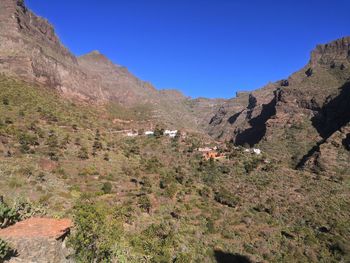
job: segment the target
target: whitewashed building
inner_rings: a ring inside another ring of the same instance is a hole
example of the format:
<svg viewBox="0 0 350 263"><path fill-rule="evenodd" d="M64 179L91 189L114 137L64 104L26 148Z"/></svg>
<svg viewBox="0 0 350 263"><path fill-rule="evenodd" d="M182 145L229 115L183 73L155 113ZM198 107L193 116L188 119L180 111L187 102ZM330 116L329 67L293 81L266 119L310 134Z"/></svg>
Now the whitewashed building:
<svg viewBox="0 0 350 263"><path fill-rule="evenodd" d="M148 136L150 135L154 135L154 132L152 131L145 131L144 134Z"/></svg>
<svg viewBox="0 0 350 263"><path fill-rule="evenodd" d="M257 154L255 155L260 155L261 154L261 150L257 148L253 148L253 153Z"/></svg>
<svg viewBox="0 0 350 263"><path fill-rule="evenodd" d="M213 150L214 149L209 147L206 147L202 148L198 148L198 151L201 152L209 152Z"/></svg>
<svg viewBox="0 0 350 263"><path fill-rule="evenodd" d="M129 137L134 137L138 136L138 133L130 132L129 131L126 135Z"/></svg>
<svg viewBox="0 0 350 263"><path fill-rule="evenodd" d="M166 135L172 138L173 138L177 135L178 131L176 130L165 130L164 133L164 135Z"/></svg>
<svg viewBox="0 0 350 263"><path fill-rule="evenodd" d="M244 149L244 153L245 152L253 154L260 155L262 153L261 149L255 148L249 149L245 148L247 149Z"/></svg>

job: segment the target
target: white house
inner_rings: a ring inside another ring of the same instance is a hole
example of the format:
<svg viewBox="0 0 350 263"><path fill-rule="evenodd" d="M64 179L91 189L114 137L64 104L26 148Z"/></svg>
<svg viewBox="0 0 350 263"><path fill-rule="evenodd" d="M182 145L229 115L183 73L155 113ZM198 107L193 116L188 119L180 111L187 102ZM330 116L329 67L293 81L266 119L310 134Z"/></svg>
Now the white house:
<svg viewBox="0 0 350 263"><path fill-rule="evenodd" d="M250 153L254 154L253 153L257 155L259 155L263 152L259 149L257 148L247 149L248 148L244 149L244 152Z"/></svg>
<svg viewBox="0 0 350 263"><path fill-rule="evenodd" d="M128 132L127 135L129 137L134 137L138 136L138 133Z"/></svg>
<svg viewBox="0 0 350 263"><path fill-rule="evenodd" d="M261 150L257 148L253 148L253 152L257 155L260 155L261 154Z"/></svg>
<svg viewBox="0 0 350 263"><path fill-rule="evenodd" d="M147 131L143 133L146 135L154 135L154 132L152 131Z"/></svg>
<svg viewBox="0 0 350 263"><path fill-rule="evenodd" d="M209 152L213 150L213 149L209 147L206 147L202 148L198 148L198 151L201 152Z"/></svg>
<svg viewBox="0 0 350 263"><path fill-rule="evenodd" d="M164 135L168 135L169 137L173 138L177 135L178 131L176 130L165 130L164 133Z"/></svg>

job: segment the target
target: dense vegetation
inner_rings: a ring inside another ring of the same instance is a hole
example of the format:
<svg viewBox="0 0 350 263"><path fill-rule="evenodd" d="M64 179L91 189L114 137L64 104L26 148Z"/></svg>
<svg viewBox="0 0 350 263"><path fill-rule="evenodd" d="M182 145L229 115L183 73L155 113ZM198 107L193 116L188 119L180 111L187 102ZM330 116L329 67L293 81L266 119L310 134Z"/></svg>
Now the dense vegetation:
<svg viewBox="0 0 350 263"><path fill-rule="evenodd" d="M145 130L147 123L114 123L113 119L120 117L115 109L112 116L109 108L74 103L63 99L53 92L39 87L31 87L21 82L0 77L0 185L2 193L8 199L23 198L44 209L51 216L66 216L74 218L75 228L69 241L78 262L108 262L115 259L121 262L215 262L220 251L232 257L245 256L254 261L281 262L336 262L350 260L350 178L346 177L341 181L336 181L320 175L292 169L290 165L265 155L254 155L230 144L220 146L220 150L227 153L227 158L220 160L205 160L196 149L206 143L213 143L209 138L196 134L171 139L162 135L162 123L157 128L157 136L129 138L118 132L133 125Z"/></svg>

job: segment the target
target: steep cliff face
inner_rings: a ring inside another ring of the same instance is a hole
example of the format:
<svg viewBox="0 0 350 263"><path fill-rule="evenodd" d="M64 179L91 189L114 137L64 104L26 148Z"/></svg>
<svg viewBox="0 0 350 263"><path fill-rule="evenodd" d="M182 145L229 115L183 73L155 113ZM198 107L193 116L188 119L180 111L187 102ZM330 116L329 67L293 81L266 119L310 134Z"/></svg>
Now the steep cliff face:
<svg viewBox="0 0 350 263"><path fill-rule="evenodd" d="M348 85L350 77L350 37L346 37L324 45L319 45L311 54L311 59L306 66L286 79L268 85L261 89L248 94L244 94L227 102L215 115L210 124L209 133L224 140L230 140L239 145L248 144L252 146L258 144L278 156L284 155L288 159L293 159L293 165L305 166L311 157L322 152L322 145L337 134L340 140L346 140L347 136L344 128L350 121L348 115L349 109ZM341 149L343 144L338 142Z"/></svg>
<svg viewBox="0 0 350 263"><path fill-rule="evenodd" d="M102 96L94 90L95 84L92 79L87 77L87 74L78 67L78 61L60 42L54 31L53 27L44 19L37 16L25 7L24 2L20 0L3 0L0 4L0 71L7 74L16 76L29 81L39 83L54 88L63 92L68 96L75 96L85 99Z"/></svg>
<svg viewBox="0 0 350 263"><path fill-rule="evenodd" d="M330 43L322 45L318 45L312 53L310 63L312 67L317 67L318 65L322 65L329 66L327 65L339 66L343 63L347 63L349 60L350 37L343 37L345 38L338 39Z"/></svg>
<svg viewBox="0 0 350 263"><path fill-rule="evenodd" d="M156 90L152 85L137 78L124 67L112 63L108 58L96 51L77 58L62 45L55 33L54 29L47 20L37 16L25 7L24 0L1 0L0 5L0 72L9 75L31 82L38 83L56 89L65 96L98 103L116 103L128 107L137 107L145 104L157 121L161 121L179 128L187 128L198 130L205 126L206 118L201 118L202 114L211 114L213 108L206 103L202 105L198 102L192 101L178 92L162 90ZM199 107L191 108L190 106L197 103Z"/></svg>
<svg viewBox="0 0 350 263"><path fill-rule="evenodd" d="M139 80L122 67L115 65L105 57L97 52L93 52L84 56L77 58L66 49L60 42L54 31L53 27L44 19L37 16L26 8L23 1L11 0L2 0L0 8L0 71L6 73L18 76L27 80L41 83L45 85L62 91L65 95L70 96L101 101L114 100L128 105L143 98L146 102L146 98L139 96L146 96L150 92L155 94L155 89L143 82ZM151 93L148 97L152 97Z"/></svg>
<svg viewBox="0 0 350 263"><path fill-rule="evenodd" d="M232 140L233 137L236 144L246 144L254 145L258 139L253 135L257 132L256 137L261 137L257 134L262 132L261 128L263 129L262 125L266 116L270 114L268 105L270 105L274 99L274 95L273 91L278 87L274 84L269 84L261 89L248 93L238 93L236 98L234 98L224 103L215 114L209 122L209 134L214 137L221 140ZM256 130L252 127L259 127ZM262 118L259 117L261 114Z"/></svg>

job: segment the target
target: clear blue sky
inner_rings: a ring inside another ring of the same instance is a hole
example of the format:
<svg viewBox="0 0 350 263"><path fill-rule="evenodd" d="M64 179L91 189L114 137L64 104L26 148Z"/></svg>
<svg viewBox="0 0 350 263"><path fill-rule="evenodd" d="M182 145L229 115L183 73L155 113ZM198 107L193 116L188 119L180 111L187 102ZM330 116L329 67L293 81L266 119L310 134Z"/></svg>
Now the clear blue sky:
<svg viewBox="0 0 350 263"><path fill-rule="evenodd" d="M140 78L151 82L158 88L177 88L187 95L194 97L202 96L209 97L233 97L236 91L257 89L270 81L274 81L286 77L303 66L308 61L310 52L316 44L326 42L350 34L350 1L346 0L175 0L62 0L58 1L26 0L27 6L38 14L48 19L54 26L63 43L76 55L81 55L92 50L99 50L114 62L128 67L130 71Z"/></svg>

